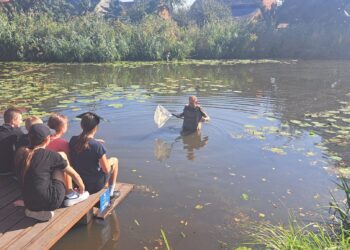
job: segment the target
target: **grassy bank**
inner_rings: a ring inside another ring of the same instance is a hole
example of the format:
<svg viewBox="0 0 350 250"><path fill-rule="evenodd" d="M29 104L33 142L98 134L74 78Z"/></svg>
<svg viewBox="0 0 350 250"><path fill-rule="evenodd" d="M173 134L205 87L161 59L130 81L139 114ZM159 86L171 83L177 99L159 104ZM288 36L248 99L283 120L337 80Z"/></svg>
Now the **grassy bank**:
<svg viewBox="0 0 350 250"><path fill-rule="evenodd" d="M110 21L91 15L76 17L66 22L55 21L47 15L17 15L11 21L4 15L0 15L0 60L8 61L13 60L66 62L104 62L120 60L139 60L143 61L162 60L169 54L171 59L198 58L224 58L226 54L234 59L234 50L228 53L227 47L236 48L232 34L239 32L240 28L234 21L224 21L209 24L200 29L196 26L181 28L173 21L165 21L157 15L146 16L141 23L125 23L117 21Z"/></svg>
<svg viewBox="0 0 350 250"><path fill-rule="evenodd" d="M312 222L307 224L301 223L296 220L294 216L291 216L288 225L274 225L268 222L251 226L248 230L254 242L255 246L262 246L267 249L286 250L294 249L297 250L331 249L336 250L350 249L350 188L348 182L345 178L340 178L341 182L337 186L345 193L345 202L338 203L334 197L330 204L330 211L332 214L333 219L324 221L323 223Z"/></svg>
<svg viewBox="0 0 350 250"><path fill-rule="evenodd" d="M25 61L70 62L106 62L122 60L165 60L168 54L173 59L191 58L196 59L230 59L253 58L340 58L345 59L350 58L350 51L346 48L350 41L350 31L339 32L339 27L325 27L320 24L313 24L294 26L284 30L279 30L263 22L252 24L243 23L233 19L217 20L208 22L201 26L194 24L180 27L175 21L167 21L156 15L149 15L137 23L123 22L115 20L108 20L91 14L80 16L75 16L63 21L56 20L47 15L23 14L17 14L10 19L5 14L0 14L0 61L20 60Z"/></svg>

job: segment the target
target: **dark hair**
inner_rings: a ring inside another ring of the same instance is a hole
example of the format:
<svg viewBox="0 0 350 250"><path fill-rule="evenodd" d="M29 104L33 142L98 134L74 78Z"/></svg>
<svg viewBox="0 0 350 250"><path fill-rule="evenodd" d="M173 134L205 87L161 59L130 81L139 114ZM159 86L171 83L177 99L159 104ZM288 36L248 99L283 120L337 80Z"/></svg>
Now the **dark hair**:
<svg viewBox="0 0 350 250"><path fill-rule="evenodd" d="M12 108L8 108L4 113L4 122L7 123L11 123L18 114L22 114L21 110L17 109L18 108L10 107Z"/></svg>
<svg viewBox="0 0 350 250"><path fill-rule="evenodd" d="M16 169L20 169L20 174L22 178L23 183L24 182L24 178L30 166L31 162L31 161L36 150L43 145L49 140L49 136L43 141L40 139L36 137L31 134L29 134L30 146L31 144L30 148L22 148L23 150L23 155L18 155L19 150L16 154L16 158L17 160L15 164ZM20 167L21 164L23 164L23 167Z"/></svg>
<svg viewBox="0 0 350 250"><path fill-rule="evenodd" d="M77 142L74 148L75 149L77 153L79 153L89 148L88 142L89 140L89 136L92 130L96 128L99 123L99 119L93 114L89 113L85 113L81 118L81 126L83 130L81 134L80 134Z"/></svg>
<svg viewBox="0 0 350 250"><path fill-rule="evenodd" d="M55 133L60 133L63 129L64 125L68 123L68 119L67 116L60 114L56 113L52 113L47 123L47 124L50 128L55 130L57 132Z"/></svg>

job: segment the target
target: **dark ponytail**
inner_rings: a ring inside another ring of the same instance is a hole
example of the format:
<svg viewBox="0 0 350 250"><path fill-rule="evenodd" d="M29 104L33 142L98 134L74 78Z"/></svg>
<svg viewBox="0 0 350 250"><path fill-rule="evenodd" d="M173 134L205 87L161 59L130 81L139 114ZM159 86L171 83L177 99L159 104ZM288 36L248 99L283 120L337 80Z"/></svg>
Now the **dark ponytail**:
<svg viewBox="0 0 350 250"><path fill-rule="evenodd" d="M24 178L31 164L32 159L36 150L41 147L45 145L49 139L49 137L48 137L43 141L37 142L35 137L29 136L30 141L31 143L31 147L29 148L23 148L19 149L18 154L16 154L17 161L15 162L15 166L19 173L22 178L23 183L24 182Z"/></svg>
<svg viewBox="0 0 350 250"><path fill-rule="evenodd" d="M89 135L83 131L80 135L78 139L77 143L74 148L77 153L80 153L85 150L89 148L88 141L89 143Z"/></svg>
<svg viewBox="0 0 350 250"><path fill-rule="evenodd" d="M99 123L99 121L94 115L90 113L85 113L81 118L81 126L83 130L83 131L79 136L78 140L75 146L74 145L74 150L78 153L80 153L85 150L89 148L89 144L88 143L90 139L89 136L94 129L96 128Z"/></svg>

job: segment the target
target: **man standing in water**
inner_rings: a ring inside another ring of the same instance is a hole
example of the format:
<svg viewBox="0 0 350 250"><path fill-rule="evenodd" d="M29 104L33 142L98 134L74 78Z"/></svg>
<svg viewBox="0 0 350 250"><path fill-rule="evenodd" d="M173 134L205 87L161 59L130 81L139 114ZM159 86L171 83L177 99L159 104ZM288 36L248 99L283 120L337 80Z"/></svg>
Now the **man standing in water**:
<svg viewBox="0 0 350 250"><path fill-rule="evenodd" d="M186 133L192 133L196 131L201 129L201 123L204 122L209 121L209 117L203 110L200 106L196 96L190 96L189 99L189 103L185 106L183 112L180 114L175 116L179 118L184 118L183 125L183 132Z"/></svg>

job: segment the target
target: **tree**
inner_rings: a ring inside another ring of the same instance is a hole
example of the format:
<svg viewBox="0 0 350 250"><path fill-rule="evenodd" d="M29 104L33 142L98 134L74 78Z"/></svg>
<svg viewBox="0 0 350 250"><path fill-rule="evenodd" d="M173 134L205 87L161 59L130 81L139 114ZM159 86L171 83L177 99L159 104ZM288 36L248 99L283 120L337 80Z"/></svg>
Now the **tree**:
<svg viewBox="0 0 350 250"><path fill-rule="evenodd" d="M122 17L123 13L123 8L121 2L118 0L111 0L109 3L109 7L105 9L105 17L108 19L120 19Z"/></svg>
<svg viewBox="0 0 350 250"><path fill-rule="evenodd" d="M45 13L52 16L56 19L67 18L74 15L82 15L88 12L92 11L99 1L97 0L17 0L15 1L13 0L5 4L1 4L3 10L10 18L16 13Z"/></svg>
<svg viewBox="0 0 350 250"><path fill-rule="evenodd" d="M277 9L276 16L278 23L284 22L293 24L294 23L309 23L313 22L320 23L326 23L328 24L333 23L342 24L347 21L348 21L349 17L347 17L344 11L349 3L349 0L334 0L330 1L308 0L284 0L283 5Z"/></svg>
<svg viewBox="0 0 350 250"><path fill-rule="evenodd" d="M191 21L191 18L189 14L189 10L190 9L182 7L184 8L178 8L173 14L173 20L181 27L185 27L189 25Z"/></svg>
<svg viewBox="0 0 350 250"><path fill-rule="evenodd" d="M189 13L191 17L197 24L202 26L203 25L208 22L218 20L226 19L232 17L231 11L229 6L224 3L223 1L217 0L198 0L191 6L190 11L190 13Z"/></svg>
<svg viewBox="0 0 350 250"><path fill-rule="evenodd" d="M182 6L183 6L184 2L184 0L155 0L158 4L156 5L161 6L163 6L167 8L168 8L168 10L172 13L173 13L175 8Z"/></svg>

